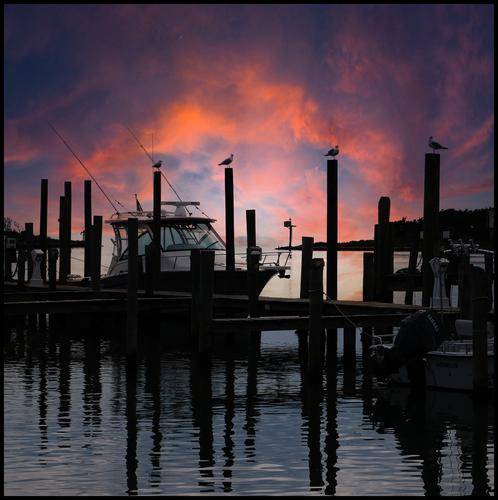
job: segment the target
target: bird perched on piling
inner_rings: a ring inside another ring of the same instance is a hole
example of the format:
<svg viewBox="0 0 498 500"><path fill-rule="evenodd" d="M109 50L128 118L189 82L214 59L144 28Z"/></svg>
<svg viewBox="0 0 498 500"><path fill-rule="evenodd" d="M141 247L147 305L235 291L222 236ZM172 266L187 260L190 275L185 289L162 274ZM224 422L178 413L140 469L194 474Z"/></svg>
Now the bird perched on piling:
<svg viewBox="0 0 498 500"><path fill-rule="evenodd" d="M158 169L162 166L162 162L164 161L160 160L153 165L152 166L153 168L157 168Z"/></svg>
<svg viewBox="0 0 498 500"><path fill-rule="evenodd" d="M435 150L442 149L448 149L448 148L443 146L437 142L435 141L433 141L433 137L431 135L429 138L429 147L433 149L433 154Z"/></svg>
<svg viewBox="0 0 498 500"><path fill-rule="evenodd" d="M335 145L335 147L329 150L324 156L330 156L334 157L338 155L339 153L339 149L338 145Z"/></svg>
<svg viewBox="0 0 498 500"><path fill-rule="evenodd" d="M224 160L220 163L217 165L225 165L227 166L231 164L233 160L234 155L232 154L229 156L231 157Z"/></svg>

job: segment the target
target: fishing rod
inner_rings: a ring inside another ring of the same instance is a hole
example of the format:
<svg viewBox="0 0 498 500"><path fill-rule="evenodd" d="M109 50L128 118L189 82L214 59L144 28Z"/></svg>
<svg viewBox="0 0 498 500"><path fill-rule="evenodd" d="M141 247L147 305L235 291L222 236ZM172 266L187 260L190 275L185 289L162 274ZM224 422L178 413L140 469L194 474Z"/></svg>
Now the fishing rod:
<svg viewBox="0 0 498 500"><path fill-rule="evenodd" d="M151 161L153 165L154 164L154 160L153 158L144 147L141 143L137 137L129 127L127 127L128 130ZM161 174L175 194L181 203L183 201L178 194L172 185L161 170L160 169Z"/></svg>
<svg viewBox="0 0 498 500"><path fill-rule="evenodd" d="M78 157L68 144L58 132L52 124L48 122L49 125L55 133L61 140L90 176L94 181L98 187L112 206L116 213L119 213L119 211L108 196L95 178L83 163Z"/></svg>

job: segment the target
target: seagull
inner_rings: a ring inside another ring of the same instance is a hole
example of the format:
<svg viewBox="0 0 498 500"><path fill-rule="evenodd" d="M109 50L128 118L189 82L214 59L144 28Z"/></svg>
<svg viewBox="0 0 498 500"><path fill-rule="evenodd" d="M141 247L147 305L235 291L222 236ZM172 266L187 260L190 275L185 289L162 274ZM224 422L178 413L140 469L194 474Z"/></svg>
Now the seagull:
<svg viewBox="0 0 498 500"><path fill-rule="evenodd" d="M431 135L429 138L429 147L433 149L433 152L438 149L448 149L448 148L441 145L437 142L433 141L433 137Z"/></svg>
<svg viewBox="0 0 498 500"><path fill-rule="evenodd" d="M231 163L232 163L234 155L232 154L229 156L231 157L224 160L220 163L217 165L227 165L227 166Z"/></svg>
<svg viewBox="0 0 498 500"><path fill-rule="evenodd" d="M339 153L339 149L338 145L335 145L335 147L329 150L327 154L323 155L326 156L331 156L333 157L338 155Z"/></svg>
<svg viewBox="0 0 498 500"><path fill-rule="evenodd" d="M151 166L154 168L155 168L159 169L162 165L163 161L161 160L160 160L153 165Z"/></svg>

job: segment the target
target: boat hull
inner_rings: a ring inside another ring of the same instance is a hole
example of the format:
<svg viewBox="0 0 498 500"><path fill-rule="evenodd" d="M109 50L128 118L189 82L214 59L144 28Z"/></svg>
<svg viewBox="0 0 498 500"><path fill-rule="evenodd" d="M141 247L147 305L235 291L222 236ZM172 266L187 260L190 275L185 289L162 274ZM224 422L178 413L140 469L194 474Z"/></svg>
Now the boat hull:
<svg viewBox="0 0 498 500"><path fill-rule="evenodd" d="M214 270L214 293L220 294L239 295L247 295L247 270L236 270L234 271ZM192 278L189 270L178 270L174 271L162 271L159 276L155 289L164 291L191 292ZM108 289L127 288L128 279L126 273L114 275L108 275L101 278L101 286ZM267 268L259 270L256 276L256 285L258 296L270 279L278 273L278 269ZM140 275L138 285L140 289L146 289L146 275Z"/></svg>

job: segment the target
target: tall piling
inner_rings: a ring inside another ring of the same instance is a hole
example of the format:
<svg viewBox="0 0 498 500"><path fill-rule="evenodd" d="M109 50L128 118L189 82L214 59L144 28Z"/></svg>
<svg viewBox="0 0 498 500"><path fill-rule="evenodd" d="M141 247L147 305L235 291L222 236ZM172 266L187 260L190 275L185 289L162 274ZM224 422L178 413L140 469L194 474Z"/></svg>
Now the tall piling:
<svg viewBox="0 0 498 500"><path fill-rule="evenodd" d="M161 267L160 263L161 253L160 249L161 247L160 241L161 233L161 171L155 171L153 178L153 237L152 266L153 271L152 278L152 285L154 290L158 289L159 276Z"/></svg>
<svg viewBox="0 0 498 500"><path fill-rule="evenodd" d="M57 261L59 256L59 252L57 248L49 248L48 251L48 278L49 288L51 291L56 290L57 274Z"/></svg>
<svg viewBox="0 0 498 500"><path fill-rule="evenodd" d="M94 222L92 228L92 246L93 244L92 253L93 258L92 261L93 266L91 279L92 283L92 288L95 292L100 290L101 261L102 237L102 216L94 215Z"/></svg>
<svg viewBox="0 0 498 500"><path fill-rule="evenodd" d="M60 254L59 259L59 283L65 284L67 280L67 271L68 249L66 244L67 242L64 232L66 227L65 219L66 215L66 202L64 196L60 196L59 201L59 250Z"/></svg>
<svg viewBox="0 0 498 500"><path fill-rule="evenodd" d="M393 299L393 292L387 289L386 284L385 275L393 273L393 251L390 220L390 197L383 196L379 198L378 207L378 222L375 226L374 243L375 294L374 299L378 301L392 303Z"/></svg>
<svg viewBox="0 0 498 500"><path fill-rule="evenodd" d="M190 269L192 285L191 286L190 334L190 338L191 348L193 352L197 351L199 343L199 330L200 326L199 324L200 318L199 311L201 300L201 267L200 254L201 250L197 248L198 249L191 249L190 254Z"/></svg>
<svg viewBox="0 0 498 500"><path fill-rule="evenodd" d="M91 238L92 216L92 187L91 180L85 180L84 183L84 253L84 276L90 276L91 274L90 259L91 261Z"/></svg>
<svg viewBox="0 0 498 500"><path fill-rule="evenodd" d="M488 371L487 338L487 314L491 307L490 280L486 272L481 268L473 266L470 275L470 284L472 303L472 311L471 315L472 319L473 371L473 389L476 394L485 394L488 388Z"/></svg>
<svg viewBox="0 0 498 500"><path fill-rule="evenodd" d="M32 257L31 253L34 247L33 223L29 222L30 223L25 223L25 239L27 255L27 268L28 274L27 278L28 282L31 280L33 269L33 264Z"/></svg>
<svg viewBox="0 0 498 500"><path fill-rule="evenodd" d="M72 226L72 194L71 181L65 181L64 184L65 213L64 222L64 233L65 245L67 253L66 268L65 268L67 275L71 274L71 242L72 236L71 232Z"/></svg>
<svg viewBox="0 0 498 500"><path fill-rule="evenodd" d="M234 232L234 205L233 182L233 170L230 166L225 169L225 217L226 239L226 271L231 272L235 270L235 255Z"/></svg>
<svg viewBox="0 0 498 500"><path fill-rule="evenodd" d="M417 231L412 235L412 239L410 249L408 269L408 274L412 276L415 275L417 266L419 247L419 235ZM413 293L415 286L415 279L411 277L407 283L404 303L408 305L413 305Z"/></svg>
<svg viewBox="0 0 498 500"><path fill-rule="evenodd" d="M362 293L362 299L365 303L373 300L375 291L374 286L374 252L363 252L363 280L362 284L363 288ZM372 327L364 327L362 330L361 340L362 344L362 360L365 361L368 357L368 352L369 348L372 344L372 335L373 331Z"/></svg>
<svg viewBox="0 0 498 500"><path fill-rule="evenodd" d="M43 258L41 266L41 276L44 282L48 281L47 280L47 232L48 210L48 179L41 179L40 213L40 221L39 242L40 248L43 252Z"/></svg>
<svg viewBox="0 0 498 500"><path fill-rule="evenodd" d="M256 246L247 248L247 277L248 299L248 312L250 317L259 317L258 308L258 285L257 278L259 270L259 263L261 255L261 248Z"/></svg>
<svg viewBox="0 0 498 500"><path fill-rule="evenodd" d="M133 357L136 355L138 326L137 316L138 312L137 300L138 278L138 218L128 218L128 281L127 304L126 335L126 344L127 356Z"/></svg>
<svg viewBox="0 0 498 500"><path fill-rule="evenodd" d="M208 250L201 251L200 262L201 273L200 280L200 287L199 327L199 334L198 353L207 353L211 351L212 345L212 329L213 307L214 273L214 259L215 255L214 251Z"/></svg>
<svg viewBox="0 0 498 500"><path fill-rule="evenodd" d="M309 237L303 236L302 239L301 266L300 291L300 298L309 298L309 282L310 276L311 262L313 257L313 253L314 237Z"/></svg>
<svg viewBox="0 0 498 500"><path fill-rule="evenodd" d="M320 258L314 258L311 263L310 276L309 303L309 329L308 352L308 375L311 380L316 380L321 377L322 367L322 334L323 330L321 318L323 305L323 276L324 260Z"/></svg>
<svg viewBox="0 0 498 500"><path fill-rule="evenodd" d="M429 261L433 258L439 256L440 246L439 211L440 175L440 154L428 153L425 156L424 198L423 242L422 278L423 282L422 297L422 306L429 306L433 288L433 273Z"/></svg>
<svg viewBox="0 0 498 500"><path fill-rule="evenodd" d="M251 210L246 210L246 217L247 239L247 248L254 247L256 246L256 213L254 209L249 209Z"/></svg>

